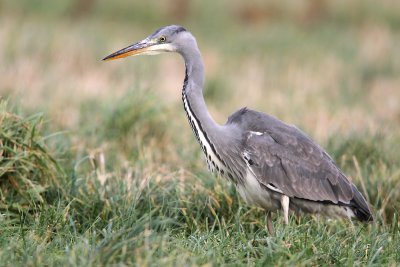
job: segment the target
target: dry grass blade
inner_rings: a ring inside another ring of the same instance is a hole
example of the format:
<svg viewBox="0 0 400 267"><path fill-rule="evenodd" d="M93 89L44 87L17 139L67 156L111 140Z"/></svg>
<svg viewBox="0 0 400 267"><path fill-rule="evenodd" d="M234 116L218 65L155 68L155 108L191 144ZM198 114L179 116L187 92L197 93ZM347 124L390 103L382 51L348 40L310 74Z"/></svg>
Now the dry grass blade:
<svg viewBox="0 0 400 267"><path fill-rule="evenodd" d="M353 155L352 157L354 165L356 169L357 173L357 177L361 185L363 192L363 194L366 198L368 202L369 203L370 203L370 199L364 181L359 164L357 158Z"/></svg>

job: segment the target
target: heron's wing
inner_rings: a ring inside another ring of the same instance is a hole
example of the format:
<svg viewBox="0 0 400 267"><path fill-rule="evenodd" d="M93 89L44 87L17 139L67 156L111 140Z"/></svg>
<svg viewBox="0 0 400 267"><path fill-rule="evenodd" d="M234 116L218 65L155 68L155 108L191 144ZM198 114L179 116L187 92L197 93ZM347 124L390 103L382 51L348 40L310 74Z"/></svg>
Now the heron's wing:
<svg viewBox="0 0 400 267"><path fill-rule="evenodd" d="M349 203L353 197L353 189L352 185L326 152L302 132L293 126L288 125L266 114L248 110L242 111L241 119L237 118L236 122L243 122L241 126L248 129L244 131L243 142L243 157L248 166L260 183L290 197L294 197L316 201L329 201L335 203ZM230 120L236 120L231 117Z"/></svg>

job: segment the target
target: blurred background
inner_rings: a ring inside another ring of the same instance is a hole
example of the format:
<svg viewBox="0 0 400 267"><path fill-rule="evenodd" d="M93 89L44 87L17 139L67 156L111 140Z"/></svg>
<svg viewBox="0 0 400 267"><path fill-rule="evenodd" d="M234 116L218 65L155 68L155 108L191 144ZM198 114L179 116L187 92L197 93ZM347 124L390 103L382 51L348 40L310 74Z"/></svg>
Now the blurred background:
<svg viewBox="0 0 400 267"><path fill-rule="evenodd" d="M46 119L48 131L65 131L72 133L68 145L82 150L95 149L126 134L128 142L138 136L138 129L149 128L148 135L155 135L149 123L153 117L156 130L166 121L154 146L157 150L165 141L168 161L175 153L177 162L198 150L186 121L180 101L180 92L184 75L184 64L179 56L170 54L157 57L140 57L106 63L101 61L104 56L143 38L161 26L180 23L195 35L204 58L207 72L205 95L211 112L218 122L224 123L228 115L243 105L266 112L301 128L325 147L341 147L336 144L366 136L372 140L384 140L379 145L390 160L395 159L400 133L400 3L396 1L332 1L320 0L298 1L231 1L191 0L139 1L71 0L46 1L42 0L1 0L0 5L0 96L10 102L22 114L43 112ZM186 155L174 149L169 138L179 146L190 147ZM126 159L132 159L125 142L126 153L116 153ZM102 138L97 138L99 131L107 131ZM144 148L153 147L150 140ZM144 120L134 120L135 115Z"/></svg>

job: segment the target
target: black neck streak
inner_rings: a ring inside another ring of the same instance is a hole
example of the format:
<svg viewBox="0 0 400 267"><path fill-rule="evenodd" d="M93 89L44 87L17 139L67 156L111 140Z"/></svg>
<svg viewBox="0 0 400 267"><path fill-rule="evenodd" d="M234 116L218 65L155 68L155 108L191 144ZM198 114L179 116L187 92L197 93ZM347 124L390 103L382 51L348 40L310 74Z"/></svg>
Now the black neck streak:
<svg viewBox="0 0 400 267"><path fill-rule="evenodd" d="M208 152L207 153L207 148L205 144L203 144L200 138L199 131L203 134L205 140L211 149L213 153L217 158L224 166L225 169L227 165L216 151L215 147L211 141L207 134L204 130L200 121L194 112L192 108L189 100L186 94L186 89L189 79L188 72L186 68L185 76L182 93L182 99L184 106L185 111L190 125L197 139L200 144L203 151L204 152L208 162L213 164L213 168L214 168L219 172L223 174L223 170L221 169L212 162L211 158Z"/></svg>

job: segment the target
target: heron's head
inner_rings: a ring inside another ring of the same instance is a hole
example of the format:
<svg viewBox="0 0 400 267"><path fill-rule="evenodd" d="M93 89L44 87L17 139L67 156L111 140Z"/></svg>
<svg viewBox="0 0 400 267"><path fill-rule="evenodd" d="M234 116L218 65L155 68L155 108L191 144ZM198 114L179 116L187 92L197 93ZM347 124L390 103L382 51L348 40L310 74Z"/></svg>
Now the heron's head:
<svg viewBox="0 0 400 267"><path fill-rule="evenodd" d="M140 41L129 46L119 50L107 56L102 60L112 60L122 58L129 56L138 55L153 55L158 54L162 52L179 52L181 46L180 46L183 41L188 33L183 27L175 25L170 26L162 27L146 38Z"/></svg>

